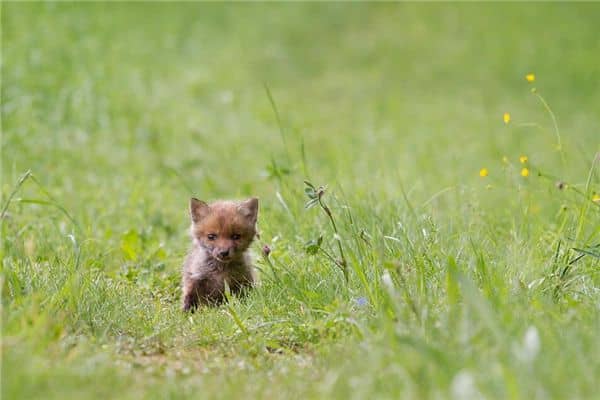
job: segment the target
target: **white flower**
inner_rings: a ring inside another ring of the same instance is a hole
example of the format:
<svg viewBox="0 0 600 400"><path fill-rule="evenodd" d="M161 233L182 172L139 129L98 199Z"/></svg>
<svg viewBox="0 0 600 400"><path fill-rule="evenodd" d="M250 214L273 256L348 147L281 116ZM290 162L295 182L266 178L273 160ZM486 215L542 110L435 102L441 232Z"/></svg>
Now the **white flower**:
<svg viewBox="0 0 600 400"><path fill-rule="evenodd" d="M472 374L469 371L463 370L456 374L452 381L451 387L451 391L454 398L462 400L473 399L478 399L483 398L481 394L478 390L475 384L475 380Z"/></svg>
<svg viewBox="0 0 600 400"><path fill-rule="evenodd" d="M388 291L392 292L395 290L393 281L388 271L385 271L381 276L381 281Z"/></svg>
<svg viewBox="0 0 600 400"><path fill-rule="evenodd" d="M541 343L538 331L535 326L530 326L526 331L523 338L523 342L520 355L523 360L530 362L534 360L538 354L541 347Z"/></svg>

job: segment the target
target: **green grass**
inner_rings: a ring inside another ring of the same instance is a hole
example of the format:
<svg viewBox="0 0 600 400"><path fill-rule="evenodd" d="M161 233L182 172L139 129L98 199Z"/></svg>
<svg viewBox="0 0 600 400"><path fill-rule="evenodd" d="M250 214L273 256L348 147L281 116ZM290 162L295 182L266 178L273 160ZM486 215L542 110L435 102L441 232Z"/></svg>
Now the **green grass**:
<svg viewBox="0 0 600 400"><path fill-rule="evenodd" d="M2 398L350 398L597 398L600 369L600 232L600 202L591 201L600 190L600 53L598 4L70 4L2 3L2 123L1 220L2 360ZM262 284L246 299L186 316L179 311L179 268L189 243L187 205L191 195L204 199L261 197L260 238L253 247ZM322 200L331 208L349 273L349 284L334 261L340 255L330 220L319 206L307 209L304 180L328 187ZM534 86L556 116L559 132L541 99L530 93ZM521 177L520 155L528 155L529 177ZM273 249L268 262L259 253L265 243ZM309 247L305 244L323 235L321 248ZM533 84L523 79L530 71L537 75ZM511 123L502 123L503 112L511 113ZM478 177L485 166L490 176Z"/></svg>

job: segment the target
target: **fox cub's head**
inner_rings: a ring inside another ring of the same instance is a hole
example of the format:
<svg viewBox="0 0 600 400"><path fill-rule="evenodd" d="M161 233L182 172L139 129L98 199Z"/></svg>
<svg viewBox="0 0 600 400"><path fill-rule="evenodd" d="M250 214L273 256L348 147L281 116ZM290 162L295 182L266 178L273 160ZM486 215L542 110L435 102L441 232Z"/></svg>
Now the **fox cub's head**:
<svg viewBox="0 0 600 400"><path fill-rule="evenodd" d="M246 251L256 235L256 225L258 210L258 198L251 198L242 202L226 201L220 201L209 204L193 197L190 201L190 212L192 223L191 231L193 240L204 249L210 256L219 261L226 263L240 257Z"/></svg>

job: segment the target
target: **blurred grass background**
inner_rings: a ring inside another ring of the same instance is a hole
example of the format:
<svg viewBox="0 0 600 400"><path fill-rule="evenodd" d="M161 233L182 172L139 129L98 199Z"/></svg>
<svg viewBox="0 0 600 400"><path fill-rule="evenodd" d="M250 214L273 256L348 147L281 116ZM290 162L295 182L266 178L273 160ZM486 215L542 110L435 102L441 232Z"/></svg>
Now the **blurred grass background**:
<svg viewBox="0 0 600 400"><path fill-rule="evenodd" d="M589 246L598 236L598 211L554 189L554 177L592 194L587 181L591 162L600 148L600 74L599 5L594 3L388 4L44 3L2 3L2 206L25 170L35 176L23 184L3 221L3 394L10 398L54 397L177 397L201 391L208 397L251 395L266 397L391 397L401 394L419 398L457 395L463 367L480 371L488 359L498 369L475 378L480 390L489 397L591 397L599 369L598 308L597 274L591 272L579 297L571 296L572 314L544 297L512 300L515 288L543 275L559 241L586 238ZM179 265L187 247L187 203L191 195L207 199L261 197L261 244L269 243L290 275L282 282L268 280L249 303L235 303L244 319L256 324L253 340L244 337L223 309L188 318L178 313ZM406 297L388 299L383 288L354 283L347 292L332 265L304 254L303 243L328 227L316 211L303 211L303 180L329 185L337 214L353 213L354 222L342 222L354 266L374 282L395 260L415 266L423 252L431 257L430 271L406 283L420 310L416 321ZM472 250L488 261L491 294L479 283L498 315L512 315L496 351L494 345L460 343L440 332L455 329L444 285L448 255L459 260ZM548 327L549 351L538 373L527 370L510 351L532 319L533 310L544 310L536 324ZM385 351L397 330L418 339L453 361L441 361L428 350L394 356ZM550 116L531 91L533 86L548 100L558 119L563 145L560 153ZM351 300L368 292L372 310L356 315ZM518 177L520 154L530 159L532 174L528 180ZM353 360L362 360L361 345L371 354L362 372L353 370ZM275 360L263 351L265 347L289 349ZM367 252L360 249L361 230L374 245ZM565 203L573 213L564 220L560 210ZM463 345L469 354L464 359L453 353ZM529 85L523 77L532 71L537 80ZM483 166L491 172L485 180L477 175ZM501 122L504 111L512 115L509 125ZM549 182L538 177L538 171L553 177ZM585 225L581 235L570 223ZM402 237L398 245L383 236ZM598 267L589 260L585 272ZM318 382L304 388L306 378ZM381 368L399 363L398 370Z"/></svg>

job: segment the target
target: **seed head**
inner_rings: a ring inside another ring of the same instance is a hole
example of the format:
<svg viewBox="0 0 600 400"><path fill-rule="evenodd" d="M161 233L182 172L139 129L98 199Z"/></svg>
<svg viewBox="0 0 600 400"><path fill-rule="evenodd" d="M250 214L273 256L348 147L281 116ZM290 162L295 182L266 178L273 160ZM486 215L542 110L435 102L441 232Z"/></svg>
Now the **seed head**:
<svg viewBox="0 0 600 400"><path fill-rule="evenodd" d="M268 257L269 257L270 253L271 253L271 249L268 245L264 245L262 249L263 256Z"/></svg>

